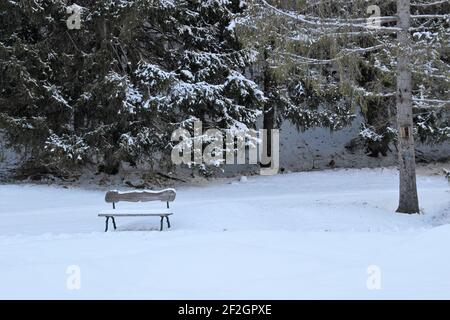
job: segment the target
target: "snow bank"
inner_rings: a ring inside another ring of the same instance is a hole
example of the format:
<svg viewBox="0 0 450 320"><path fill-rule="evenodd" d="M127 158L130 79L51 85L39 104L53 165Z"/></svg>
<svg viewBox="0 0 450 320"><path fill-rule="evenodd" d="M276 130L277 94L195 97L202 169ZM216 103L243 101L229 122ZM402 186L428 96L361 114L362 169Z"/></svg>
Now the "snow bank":
<svg viewBox="0 0 450 320"><path fill-rule="evenodd" d="M2 185L0 191L0 298L146 298L153 299L240 298L244 299L349 298L450 298L450 257L447 252L450 238L450 192L448 182L440 177L418 177L420 201L425 214L408 216L394 213L397 202L397 173L392 170L339 170L290 174L267 177L249 177L245 183L215 183L206 187L188 187L177 190L177 198L172 207L175 213L172 220L173 228L166 232L158 232L158 219L118 219L118 232L102 233L104 221L96 216L99 211L111 208L104 201L104 192L37 186ZM367 271L370 266L379 266L381 289L369 291L367 284L369 276ZM69 290L66 284L70 276L66 271L74 265L80 268L80 290ZM121 204L117 208L162 208L163 203Z"/></svg>

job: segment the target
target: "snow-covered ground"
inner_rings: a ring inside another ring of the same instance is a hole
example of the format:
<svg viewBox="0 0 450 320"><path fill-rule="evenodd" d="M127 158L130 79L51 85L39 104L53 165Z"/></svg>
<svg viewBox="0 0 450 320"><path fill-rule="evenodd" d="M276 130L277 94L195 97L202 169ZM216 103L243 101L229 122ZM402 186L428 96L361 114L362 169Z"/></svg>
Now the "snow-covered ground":
<svg viewBox="0 0 450 320"><path fill-rule="evenodd" d="M448 182L442 177L423 176L418 178L419 193L424 215L396 215L398 177L394 170L365 169L360 170L341 170L288 174L269 177L250 177L241 181L180 188L173 206L172 230L158 232L159 218L117 219L119 229L115 232L103 233L104 219L96 217L98 212L109 207L104 201L104 192L87 190L28 185L0 185L0 298L42 298L73 299L86 298L217 299L384 298L450 298L450 190ZM120 204L118 208L165 207L162 203ZM70 285L77 284L79 270L79 290Z"/></svg>

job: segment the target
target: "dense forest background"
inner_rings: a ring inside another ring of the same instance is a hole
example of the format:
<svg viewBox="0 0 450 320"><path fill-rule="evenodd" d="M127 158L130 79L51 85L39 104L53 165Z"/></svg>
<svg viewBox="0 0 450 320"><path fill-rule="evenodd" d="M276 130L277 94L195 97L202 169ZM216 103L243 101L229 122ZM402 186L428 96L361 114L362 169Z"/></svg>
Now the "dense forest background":
<svg viewBox="0 0 450 320"><path fill-rule="evenodd" d="M338 130L350 124L357 116L361 118L360 137L369 157L384 156L396 142L395 109L395 38L390 33L377 38L371 33L344 26L332 34L317 34L271 8L267 3L288 12L317 15L324 19L339 18L368 18L367 7L371 3L379 5L385 17L395 15L395 1L295 1L189 0L107 0L103 1L87 0L68 1L62 0L5 0L0 3L0 130L7 146L14 149L21 157L19 173L25 177L39 172L65 177L85 167L108 174L118 174L122 162L134 167L144 163L166 172L174 169L170 159L172 131L181 127L191 130L193 121L201 120L205 129L214 128L229 130L257 127L262 122L264 129L278 128L287 119L295 125L299 133L309 128L320 127ZM429 144L443 142L450 137L449 110L450 55L449 18L416 23L412 36L415 40L414 81L416 139ZM414 6L415 14L449 14L450 5L445 1L433 6ZM68 6L75 4L81 8L81 29L67 28ZM426 23L427 32L421 31L421 24Z"/></svg>

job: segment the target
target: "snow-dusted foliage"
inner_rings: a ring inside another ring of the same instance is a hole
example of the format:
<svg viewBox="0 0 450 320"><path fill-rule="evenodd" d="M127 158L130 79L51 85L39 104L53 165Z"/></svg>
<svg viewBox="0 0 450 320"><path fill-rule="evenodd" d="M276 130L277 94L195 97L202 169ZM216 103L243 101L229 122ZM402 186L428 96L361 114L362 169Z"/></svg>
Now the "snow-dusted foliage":
<svg viewBox="0 0 450 320"><path fill-rule="evenodd" d="M354 117L355 110L361 109L365 120L361 137L372 147L382 145L383 151L395 137L395 96L395 74L398 45L396 41L396 2L379 0L369 2L379 6L384 20L378 31L367 25L369 3L364 0L353 1L197 0L76 0L48 0L16 1L0 1L0 129L4 130L9 144L22 152L32 165L56 171L71 165L82 166L93 164L107 172L116 172L122 160L134 164L159 159L170 153L172 132L179 127L191 130L194 120L202 121L204 130L215 128L235 131L254 127L257 119L262 116L265 129L269 129L289 118L301 129L324 125L334 130L347 125ZM416 0L412 7L413 71L416 133L423 141L441 141L449 138L449 20L450 4L444 1L429 4ZM66 8L75 4L81 13L81 29L68 29L66 21L70 17Z"/></svg>
<svg viewBox="0 0 450 320"><path fill-rule="evenodd" d="M341 108L344 105L361 108L367 127L372 127L375 135L392 138L384 140L387 145L395 136L388 129L395 126L396 61L399 48L397 40L396 1L315 1L308 0L296 1L254 0L249 11L237 18L238 33L249 45L262 52L262 69L269 69L272 79L272 96L284 102L279 104L282 116L291 118L300 126L318 125L321 118L334 125L323 113L329 110L345 119L348 108ZM413 98L418 130L415 131L423 141L441 141L448 138L448 124L450 100L449 54L450 34L450 5L448 1L423 1L413 1L411 9L412 19L411 38L413 42L412 48ZM376 5L380 10L380 24L374 27L370 23L371 13L370 5ZM374 136L363 134L363 138L370 144ZM320 105L325 108L311 109ZM340 104L340 109L334 109Z"/></svg>
<svg viewBox="0 0 450 320"><path fill-rule="evenodd" d="M94 164L106 172L115 173L121 161L127 161L133 165L141 161L148 161L170 152L170 137L172 132L192 118L201 120L205 130L209 128L229 129L254 126L265 99L264 94L253 81L246 76L245 68L255 60L255 52L241 47L236 38L233 26L235 16L245 8L243 1L227 0L190 1L180 0L115 0L99 1L79 0L75 2L81 9L81 29L68 30L65 22L68 17L66 6L74 3L61 0L1 1L0 6L0 70L2 75L0 93L0 124L6 130L9 143L22 149L36 166L46 166L55 171L74 165Z"/></svg>

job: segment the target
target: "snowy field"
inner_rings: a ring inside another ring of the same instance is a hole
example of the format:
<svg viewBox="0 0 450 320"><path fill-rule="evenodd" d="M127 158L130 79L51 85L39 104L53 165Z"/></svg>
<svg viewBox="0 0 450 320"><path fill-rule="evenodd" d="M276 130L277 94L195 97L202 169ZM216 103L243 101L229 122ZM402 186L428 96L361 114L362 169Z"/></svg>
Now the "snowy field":
<svg viewBox="0 0 450 320"><path fill-rule="evenodd" d="M35 298L78 299L82 298L207 299L251 299L354 298L358 299L401 298L450 298L450 190L448 182L442 177L420 176L418 180L420 201L424 214L409 216L394 213L397 203L397 173L393 170L365 169L361 170L341 170L288 174L269 177L258 176L233 182L217 182L206 186L180 187L173 207L175 214L171 220L173 227L168 231L158 232L159 218L117 219L119 229L114 232L104 233L104 219L97 217L98 211L111 208L104 201L104 192L87 190L28 185L0 185L0 298ZM79 290L69 290L67 280L74 275L68 266L80 267ZM148 203L141 206L163 209L164 203ZM118 208L137 208L142 204L120 204ZM366 286L375 275L380 287ZM379 273L368 275L369 266L375 266Z"/></svg>

